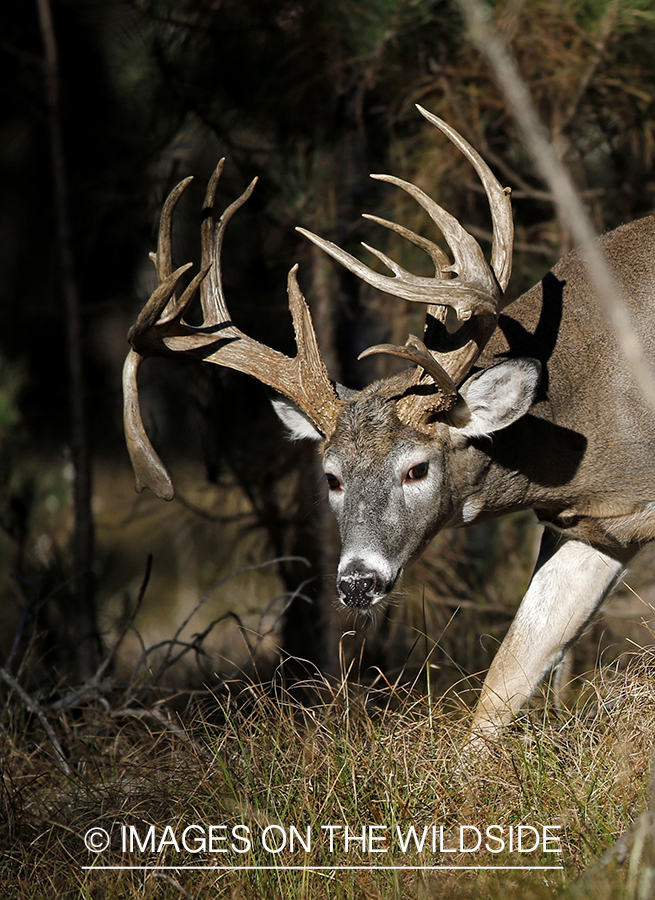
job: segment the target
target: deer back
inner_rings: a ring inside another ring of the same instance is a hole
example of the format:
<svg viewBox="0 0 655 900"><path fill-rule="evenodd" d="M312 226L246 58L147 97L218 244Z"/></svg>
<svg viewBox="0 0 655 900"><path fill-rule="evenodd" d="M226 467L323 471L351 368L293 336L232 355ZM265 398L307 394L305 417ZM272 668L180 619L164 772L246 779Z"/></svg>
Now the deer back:
<svg viewBox="0 0 655 900"><path fill-rule="evenodd" d="M520 505L535 508L541 518L572 530L588 539L624 543L655 538L655 521L648 505L655 500L655 421L595 297L579 253L575 250L558 262L543 280L505 309L480 361L482 365L491 366L508 357L533 357L542 363L542 378L537 398L528 414L495 437L488 451L495 462L488 485L490 507L522 494ZM620 227L600 238L604 253L629 303L635 331L647 352L655 359L655 331L652 324L655 301L655 218L648 217ZM517 475L509 481L503 477L508 469Z"/></svg>

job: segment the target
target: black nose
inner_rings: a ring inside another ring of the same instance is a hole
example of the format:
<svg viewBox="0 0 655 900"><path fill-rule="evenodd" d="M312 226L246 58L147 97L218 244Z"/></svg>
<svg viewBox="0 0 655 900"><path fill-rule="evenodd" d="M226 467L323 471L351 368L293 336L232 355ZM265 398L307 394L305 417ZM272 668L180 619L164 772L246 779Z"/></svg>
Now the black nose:
<svg viewBox="0 0 655 900"><path fill-rule="evenodd" d="M376 585L376 577L372 574L356 575L346 576L340 579L338 583L338 587L340 598L344 604L350 607L357 608L365 608L371 605Z"/></svg>
<svg viewBox="0 0 655 900"><path fill-rule="evenodd" d="M389 592L394 584L387 584L385 579L379 573L370 570L359 562L353 562L341 572L337 582L337 588L340 601L348 607L359 610L367 609L380 600Z"/></svg>

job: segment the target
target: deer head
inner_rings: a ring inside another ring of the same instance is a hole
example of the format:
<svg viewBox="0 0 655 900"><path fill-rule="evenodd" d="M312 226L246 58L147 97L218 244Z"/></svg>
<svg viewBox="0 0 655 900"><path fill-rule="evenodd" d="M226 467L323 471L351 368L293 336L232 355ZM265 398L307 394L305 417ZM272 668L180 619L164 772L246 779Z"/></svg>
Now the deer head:
<svg viewBox="0 0 655 900"><path fill-rule="evenodd" d="M509 189L503 189L476 151L449 125L419 107L424 117L448 136L475 167L487 194L494 226L490 265L476 240L448 213L414 185L386 175L371 176L401 188L420 203L443 234L453 256L452 263L438 245L397 224L372 216L366 217L394 231L426 252L435 266L432 278L413 275L380 251L367 247L393 274L379 274L333 244L302 229L298 230L374 288L427 306L423 340L411 335L404 346L384 344L368 348L361 356L384 352L406 359L413 367L357 392L332 384L320 355L308 308L291 269L287 288L298 350L293 360L249 338L231 322L221 285L220 259L224 230L233 213L250 197L255 181L215 224L211 214L222 161L208 185L202 229L202 268L178 299L175 288L188 265L172 270L171 223L176 202L191 179L184 180L170 193L162 212L157 253L153 255L159 283L128 336L132 346L124 368L125 431L139 491L146 485L165 500L174 496L171 479L147 438L139 411L136 370L147 355L186 355L251 374L284 396L272 402L293 438L309 438L321 442L331 505L339 522L343 547L336 588L343 604L364 612L388 595L404 566L416 556L442 526L468 520L475 478L469 451L471 439L493 433L521 417L532 403L539 378L539 364L532 360L510 360L472 375L470 371L496 327L511 269L513 230ZM199 288L204 319L200 327L186 325L182 316Z"/></svg>

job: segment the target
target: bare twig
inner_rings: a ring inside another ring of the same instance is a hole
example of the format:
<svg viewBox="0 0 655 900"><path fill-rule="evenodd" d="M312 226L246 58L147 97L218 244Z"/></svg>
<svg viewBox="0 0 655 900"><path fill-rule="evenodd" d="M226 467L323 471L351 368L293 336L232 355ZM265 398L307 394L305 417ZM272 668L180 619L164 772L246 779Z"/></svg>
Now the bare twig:
<svg viewBox="0 0 655 900"><path fill-rule="evenodd" d="M109 705L103 694L102 679L109 667L115 659L119 649L128 632L134 630L134 621L141 607L150 578L152 566L152 555L148 554L144 575L137 598L136 604L121 628L119 635L113 646L102 661L93 676L78 687L69 691L62 697L51 705L51 709L57 712L77 705L81 702L92 698L98 701L108 709Z"/></svg>
<svg viewBox="0 0 655 900"><path fill-rule="evenodd" d="M558 127L560 133L566 130L576 116L580 103L606 53L608 43L614 32L618 10L618 0L611 0L606 10L600 25L598 38L595 44L595 50L581 79L571 98L567 108Z"/></svg>
<svg viewBox="0 0 655 900"><path fill-rule="evenodd" d="M113 719L122 718L152 719L162 726L166 730L170 731L190 745L192 744L184 728L173 720L170 715L166 716L159 708L153 706L149 707L139 708L125 707L110 711L109 717Z"/></svg>
<svg viewBox="0 0 655 900"><path fill-rule="evenodd" d="M112 648L97 670L94 676L93 681L97 683L102 677L109 666L115 658L119 649L129 630L131 630L135 619L141 607L151 575L153 558L151 554L147 554L146 567L135 605L127 620L123 625L117 639Z"/></svg>
<svg viewBox="0 0 655 900"><path fill-rule="evenodd" d="M60 744L52 727L43 710L36 700L30 696L4 667L0 667L0 676L5 683L18 695L25 706L38 717L55 751L55 755L59 768L67 775L71 775L71 770Z"/></svg>
<svg viewBox="0 0 655 900"><path fill-rule="evenodd" d="M155 681L157 681L172 663L171 657L173 645L180 645L179 637L191 620L213 592L217 588L238 576L247 572L254 571L282 562L302 562L309 566L308 561L302 557L279 557L261 563L236 570L217 582L204 594L179 625L169 644L169 648L156 674ZM190 642L186 651L195 647L195 642ZM176 662L180 657L179 655L174 658ZM231 615L236 618L235 614Z"/></svg>

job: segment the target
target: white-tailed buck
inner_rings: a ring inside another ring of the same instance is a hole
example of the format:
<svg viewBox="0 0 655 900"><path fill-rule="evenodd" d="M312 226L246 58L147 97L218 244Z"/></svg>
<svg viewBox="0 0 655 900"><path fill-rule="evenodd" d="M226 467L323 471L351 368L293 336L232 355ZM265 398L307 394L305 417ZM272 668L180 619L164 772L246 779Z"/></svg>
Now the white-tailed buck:
<svg viewBox="0 0 655 900"><path fill-rule="evenodd" d="M332 509L339 523L343 549L335 585L342 604L365 613L385 599L407 566L442 528L471 524L519 510L532 509L546 526L537 565L525 597L486 678L472 724L472 742L478 744L508 722L575 639L639 547L655 538L655 423L599 309L579 255L573 251L501 316L511 268L513 231L509 189L503 189L475 150L444 122L421 109L426 118L449 137L474 166L487 193L494 225L490 266L478 244L457 221L417 187L389 176L373 176L406 190L428 213L451 247L452 263L436 244L396 224L368 216L426 251L434 265L434 277L416 277L376 250L371 251L393 274L380 275L331 243L304 231L305 235L374 288L427 306L423 340L410 336L405 346L377 345L364 352L399 355L413 365L356 393L331 382L318 348L311 317L292 269L287 286L298 350L294 360L248 337L233 324L223 296L219 263L226 222L249 196L255 183L215 221L211 215L221 164L209 182L202 225L202 268L177 299L176 286L189 265L173 270L170 226L174 208L189 179L176 186L163 207L155 264L159 284L128 335L132 346L124 370L125 430L139 490L146 486L165 499L173 497L172 482L146 436L139 412L136 375L143 357L184 355L246 372L283 394L273 403L293 437L320 441ZM629 302L637 334L649 351L655 350L655 219L646 217L603 236L601 247ZM201 327L186 325L182 316L199 287L204 318Z"/></svg>

